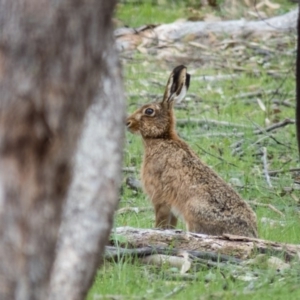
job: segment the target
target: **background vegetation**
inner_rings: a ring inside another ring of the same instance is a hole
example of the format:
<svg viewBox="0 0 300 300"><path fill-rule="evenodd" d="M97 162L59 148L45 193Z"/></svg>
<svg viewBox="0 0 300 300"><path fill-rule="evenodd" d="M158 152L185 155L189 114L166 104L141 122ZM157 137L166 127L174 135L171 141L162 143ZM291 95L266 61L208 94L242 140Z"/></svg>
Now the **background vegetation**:
<svg viewBox="0 0 300 300"><path fill-rule="evenodd" d="M287 119L293 120L295 112L295 33L285 34L278 33L258 38L253 37L241 39L225 36L221 39L211 36L198 47L190 45L187 52L179 45L162 56L145 54L140 51L132 51L120 54L123 65L129 113L141 105L161 97L169 74L173 67L179 64L185 64L192 76L190 89L184 103L176 108L177 128L181 137L186 140L204 161L235 187L244 199L248 200L257 214L260 238L275 241L291 243L299 243L300 229L299 201L300 173L289 169L298 167L298 156L294 125L285 126L273 131L258 134L254 131L262 129ZM124 261L120 263L106 263L100 270L87 299L233 299L300 299L299 281L300 269L297 263L291 263L289 268L283 272L268 268L261 262L254 265L253 272L242 277L237 275L241 270L234 269L204 268L194 273L193 280L185 283L179 275L177 279L168 280L168 273L178 274L178 270L168 267L158 269L152 267ZM217 8L206 5L199 6L199 1L124 1L120 3L116 12L116 26L126 25L134 27L152 23L167 23L182 19L200 20L213 19L236 19L240 18L255 19L285 13L296 6L290 1L272 1L273 8L263 5L257 10L251 1L218 1ZM139 172L143 151L141 138L127 133L124 163L125 173L121 194L119 208L128 207L148 208L150 204L141 190L132 188L131 181L139 179ZM154 214L150 209L136 213L132 212L116 214L115 226L129 226L143 228L152 228L154 223ZM268 170L280 170L270 176L272 187L267 183L263 163L263 147L267 153L266 161ZM225 125L213 124L211 120L226 121ZM195 123L193 119L202 120L201 124ZM251 12L260 12L258 16ZM178 226L184 229L183 223Z"/></svg>

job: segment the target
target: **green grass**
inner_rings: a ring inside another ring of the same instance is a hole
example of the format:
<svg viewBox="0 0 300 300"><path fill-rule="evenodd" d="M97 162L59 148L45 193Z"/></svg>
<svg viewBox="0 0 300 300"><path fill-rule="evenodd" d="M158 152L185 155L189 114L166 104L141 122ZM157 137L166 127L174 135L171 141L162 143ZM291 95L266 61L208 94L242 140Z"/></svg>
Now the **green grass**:
<svg viewBox="0 0 300 300"><path fill-rule="evenodd" d="M257 300L266 299L299 299L300 295L299 283L299 267L296 266L294 270L279 274L275 271L267 270L256 277L255 280L249 282L235 278L229 273L216 269L209 270L205 269L199 270L193 281L184 282L175 276L171 281L167 278L168 268L158 270L148 266L137 264L133 264L126 262L116 264L106 262L98 273L95 280L94 285L90 291L88 299L98 299L97 295L107 295L107 298L100 299L117 299L118 295L122 299L162 299L179 287L179 292L173 294L169 299L234 299L232 298L241 299Z"/></svg>
<svg viewBox="0 0 300 300"><path fill-rule="evenodd" d="M186 64L192 76L190 88L184 104L175 109L177 119L215 119L260 128L266 126L266 119L271 123L294 117L295 79L295 56L294 49L295 37L290 34L264 40L246 40L255 43L261 48L266 47L273 49L275 54L268 56L260 55L254 48L246 47L240 55L236 55L233 48L222 50L213 45L214 52L200 64L189 58L205 55L196 49L189 49L186 62L173 60L158 60L156 57L135 52L129 59L125 57L123 66L129 113L141 105L152 101L163 94L165 83L172 68L181 63ZM295 189L295 181L299 181L299 174L289 173L281 173L271 178L273 189L268 188L264 174L261 153L262 146L267 149L269 170L296 168L299 164L294 125L290 125L268 134L255 135L252 129L207 125L199 126L189 122L184 126L177 126L178 133L198 153L199 157L229 182L239 180L241 187L235 187L244 199L272 205L281 212L283 217L268 207L252 206L257 215L260 238L274 241L299 244L300 234L299 191ZM285 299L300 299L300 269L298 263L292 263L291 268L282 273L277 272L260 265L253 266L253 272L257 272L257 280L245 281L235 275L244 271L231 266L224 270L217 268L205 268L189 273L195 276L194 280L185 282L180 279L168 279L169 273L179 274L167 266L160 268L149 267L137 262L122 261L118 263L106 263L98 272L87 299L116 299L116 295L123 296L119 299L162 299L177 288L182 287L169 299ZM136 173L124 175L119 207L147 207L152 206L143 192L131 190L125 182L128 175L138 178L143 152L141 137L126 133L126 143L124 153L124 167L136 167ZM166 23L182 17L186 8L173 1L167 15L160 6L150 6L149 1L142 5L120 5L117 16L130 26L137 26L149 23ZM154 224L154 214L151 210L136 214L131 212L116 216L114 226L129 226L143 228L152 228ZM220 75L231 74L236 77L215 81L205 81L203 77ZM260 96L242 99L241 94L258 91L262 91ZM233 154L233 145L242 139L242 143L238 152ZM245 71L236 71L233 66L238 63ZM257 97L265 106L265 112L258 106ZM279 1L282 5L281 9L286 10L290 7L283 1ZM243 137L231 135L233 132L244 133ZM279 104L286 100L290 102L290 106ZM221 132L223 136L207 136ZM270 70L274 70L276 76L268 74ZM274 224L264 221L272 219ZM184 229L184 225L180 223L178 227ZM279 48L278 43L283 43Z"/></svg>
<svg viewBox="0 0 300 300"><path fill-rule="evenodd" d="M196 21L205 19L209 15L214 15L224 19L237 19L241 17L250 18L249 10L256 12L256 11L253 5L249 7L241 0L240 3L236 4L238 1L233 0L231 6L230 1L218 0L219 9L208 6L199 6L200 1L194 0L159 0L157 5L154 0L128 0L119 2L115 17L124 25L131 27L138 27L147 24L161 24L170 23L180 19L187 19ZM289 1L283 0L279 0L273 1L281 5L278 9L270 9L266 6L264 6L257 12L263 17L260 12L263 12L270 17L274 15L282 14L287 12L291 9L296 7L296 5Z"/></svg>
<svg viewBox="0 0 300 300"><path fill-rule="evenodd" d="M140 5L132 4L119 4L119 8L117 11L116 17L128 26L132 27L136 27L147 24L153 24L170 23L177 19L184 17L184 9L185 9L183 5L176 5L164 6L162 10L161 6L152 5L150 1L143 1ZM168 13L166 15L166 9L168 9Z"/></svg>

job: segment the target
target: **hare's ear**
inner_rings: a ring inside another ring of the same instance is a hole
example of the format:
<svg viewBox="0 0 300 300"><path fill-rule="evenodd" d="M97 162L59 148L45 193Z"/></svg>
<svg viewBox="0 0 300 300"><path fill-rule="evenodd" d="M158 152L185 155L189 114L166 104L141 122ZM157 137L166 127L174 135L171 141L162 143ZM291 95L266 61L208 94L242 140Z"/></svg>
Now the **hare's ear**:
<svg viewBox="0 0 300 300"><path fill-rule="evenodd" d="M175 67L171 74L170 75L165 91L162 103L180 102L183 100L189 87L190 81L190 74L187 73L187 69L184 65L180 65L180 66Z"/></svg>

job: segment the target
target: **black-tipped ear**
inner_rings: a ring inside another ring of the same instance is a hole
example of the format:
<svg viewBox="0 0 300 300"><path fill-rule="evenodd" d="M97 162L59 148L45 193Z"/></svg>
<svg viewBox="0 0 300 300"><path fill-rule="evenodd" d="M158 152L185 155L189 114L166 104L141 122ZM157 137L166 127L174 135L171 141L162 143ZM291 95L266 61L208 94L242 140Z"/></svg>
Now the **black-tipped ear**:
<svg viewBox="0 0 300 300"><path fill-rule="evenodd" d="M184 98L189 87L190 81L190 74L187 73L187 69L184 65L180 65L180 66L175 67L171 74L167 83L163 99L163 102L168 103L175 101L176 102L180 103L183 99Z"/></svg>

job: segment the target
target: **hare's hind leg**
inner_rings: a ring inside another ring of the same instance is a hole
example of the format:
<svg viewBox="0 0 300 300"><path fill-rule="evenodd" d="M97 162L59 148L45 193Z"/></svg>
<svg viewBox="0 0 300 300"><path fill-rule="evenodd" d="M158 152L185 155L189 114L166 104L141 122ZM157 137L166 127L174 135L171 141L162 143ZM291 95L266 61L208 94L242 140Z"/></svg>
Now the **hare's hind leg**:
<svg viewBox="0 0 300 300"><path fill-rule="evenodd" d="M168 228L172 229L176 228L177 222L177 217L171 212L170 211L169 220L169 226Z"/></svg>
<svg viewBox="0 0 300 300"><path fill-rule="evenodd" d="M158 205L154 205L156 222L155 223L155 227L158 228L168 229L169 228L173 228L176 226L177 222L177 218L172 214L171 209L169 206L160 204L156 204Z"/></svg>
<svg viewBox="0 0 300 300"><path fill-rule="evenodd" d="M205 231L203 227L203 224L192 219L185 219L186 229L187 232L201 233L205 233Z"/></svg>

